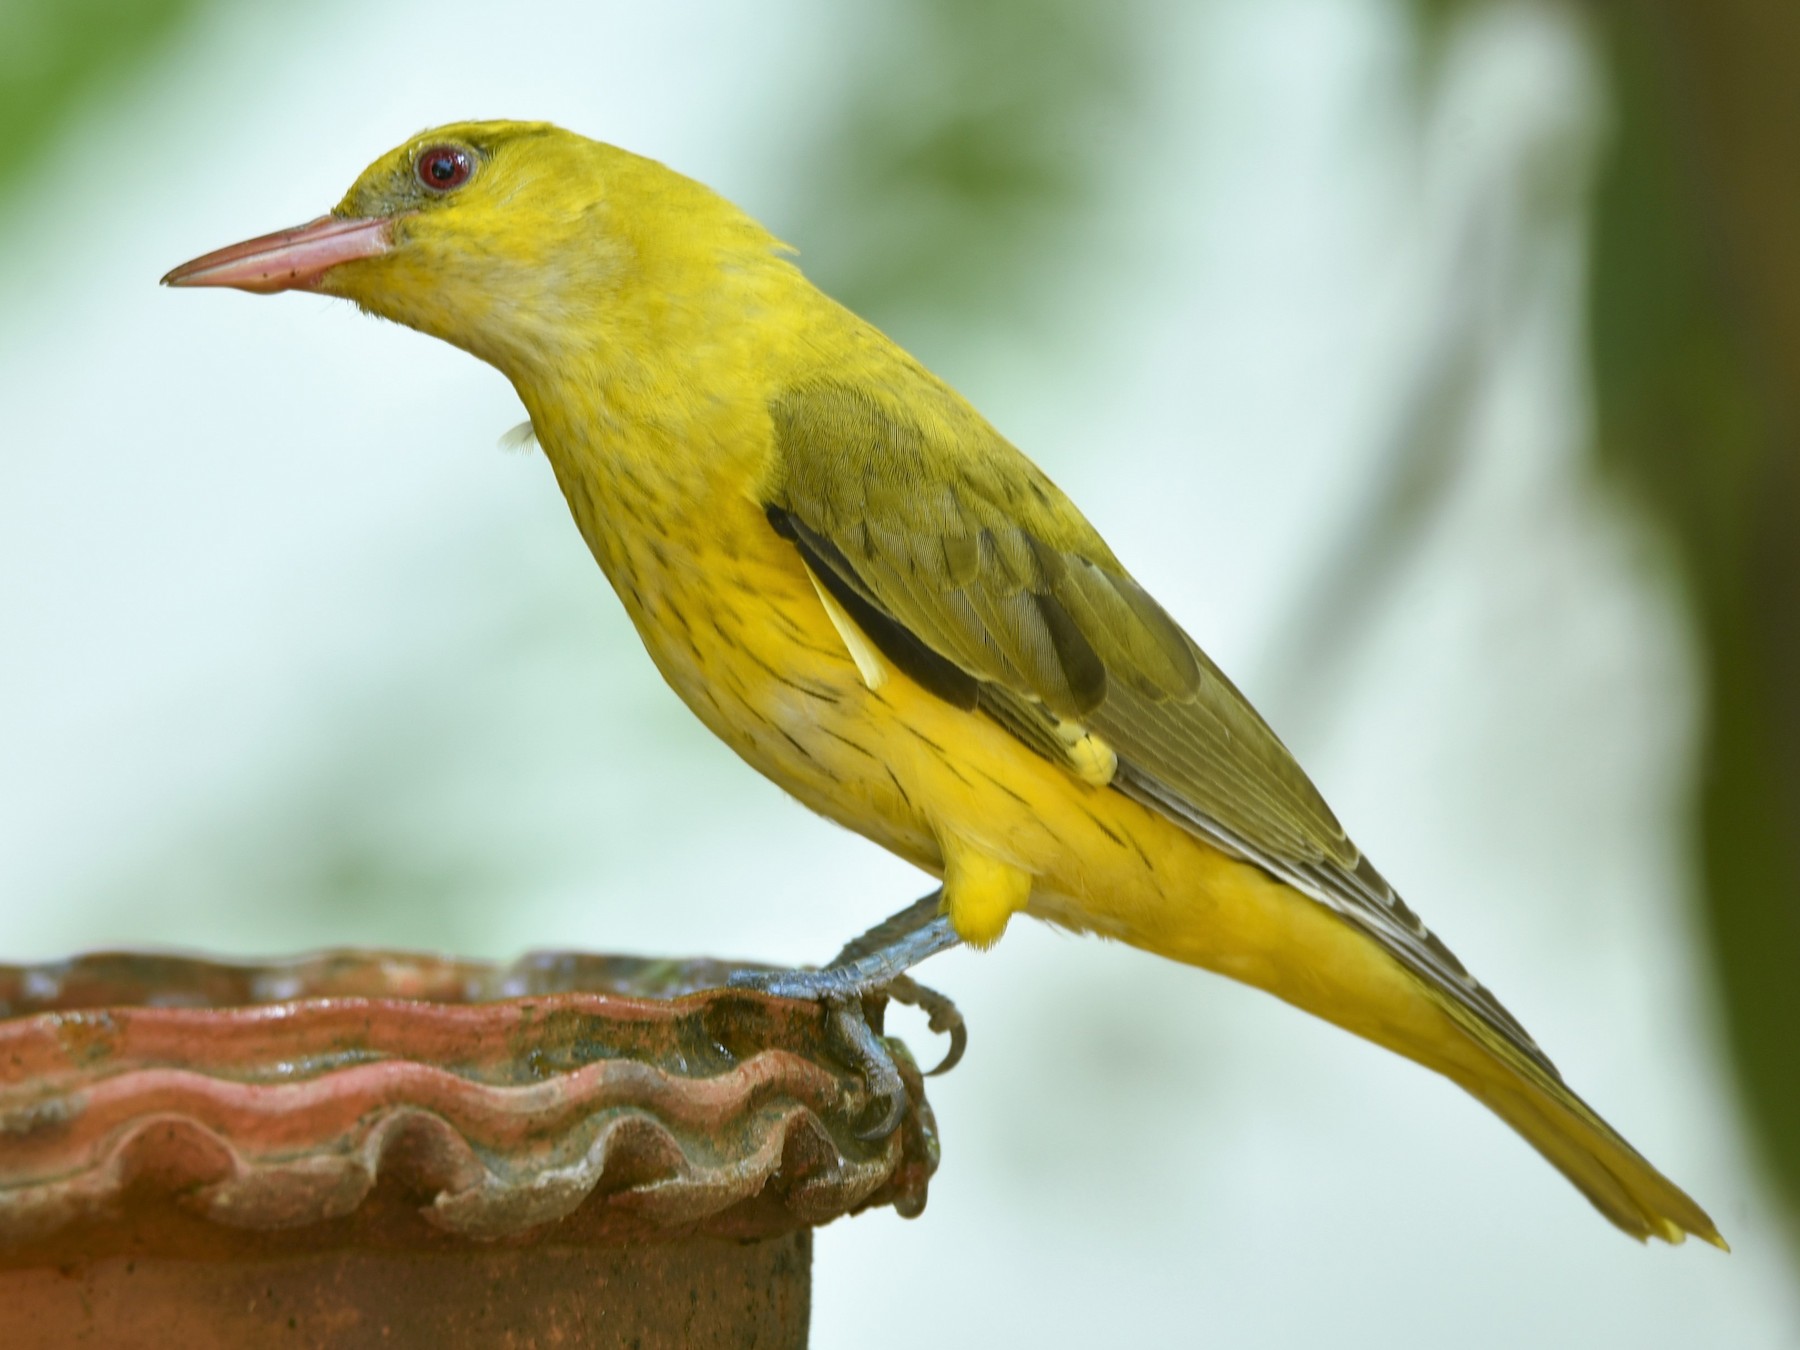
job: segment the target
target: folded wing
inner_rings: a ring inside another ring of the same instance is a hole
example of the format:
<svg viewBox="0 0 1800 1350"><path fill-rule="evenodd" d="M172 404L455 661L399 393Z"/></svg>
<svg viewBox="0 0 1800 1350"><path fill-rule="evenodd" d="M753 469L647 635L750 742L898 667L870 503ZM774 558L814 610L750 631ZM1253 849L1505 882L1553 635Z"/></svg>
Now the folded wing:
<svg viewBox="0 0 1800 1350"><path fill-rule="evenodd" d="M1090 524L1041 471L929 376L915 369L905 390L823 381L789 390L771 406L779 462L764 503L773 526L794 543L811 572L887 659L934 694L1000 722L1031 749L1144 804L1221 850L1264 870L1351 922L1556 1084L1561 1077L1520 1025L1415 916L1360 853L1288 751L1234 686L1122 566ZM1097 771L1095 741L1110 751Z"/></svg>

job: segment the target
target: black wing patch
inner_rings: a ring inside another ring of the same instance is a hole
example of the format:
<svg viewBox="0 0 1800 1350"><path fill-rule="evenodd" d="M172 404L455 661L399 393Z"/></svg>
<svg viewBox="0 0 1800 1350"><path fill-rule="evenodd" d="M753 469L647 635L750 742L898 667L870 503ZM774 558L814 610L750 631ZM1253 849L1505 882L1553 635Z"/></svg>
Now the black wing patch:
<svg viewBox="0 0 1800 1350"><path fill-rule="evenodd" d="M778 535L794 543L807 567L883 656L909 677L936 696L966 711L977 707L979 680L936 652L870 600L854 570L839 549L778 506L769 503L764 512Z"/></svg>

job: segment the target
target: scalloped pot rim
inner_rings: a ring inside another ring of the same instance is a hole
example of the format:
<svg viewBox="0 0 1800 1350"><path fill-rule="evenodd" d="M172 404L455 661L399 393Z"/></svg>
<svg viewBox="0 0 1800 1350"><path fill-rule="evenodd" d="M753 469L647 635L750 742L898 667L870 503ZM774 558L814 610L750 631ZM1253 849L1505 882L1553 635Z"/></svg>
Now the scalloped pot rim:
<svg viewBox="0 0 1800 1350"><path fill-rule="evenodd" d="M904 1129L875 1145L855 1135L862 1085L831 1055L816 1007L719 987L736 966L545 952L506 966L392 952L333 952L288 961L238 964L151 953L105 953L42 966L0 968L0 1247L21 1250L74 1230L129 1222L133 1209L176 1207L186 1219L275 1235L356 1216L387 1179L431 1232L462 1238L518 1238L579 1218L587 1234L716 1231L740 1239L814 1225L880 1203L919 1213L938 1156L934 1127L916 1070L901 1057L914 1108Z"/></svg>

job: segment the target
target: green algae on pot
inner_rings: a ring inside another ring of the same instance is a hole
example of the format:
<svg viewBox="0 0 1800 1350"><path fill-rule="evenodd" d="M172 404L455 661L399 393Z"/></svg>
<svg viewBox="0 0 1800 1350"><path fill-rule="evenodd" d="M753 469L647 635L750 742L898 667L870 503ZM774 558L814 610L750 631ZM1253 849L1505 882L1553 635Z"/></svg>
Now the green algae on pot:
<svg viewBox="0 0 1800 1350"><path fill-rule="evenodd" d="M720 987L734 966L552 953L504 967L393 953L346 952L269 965L232 965L161 955L103 954L54 965L0 968L0 1342L10 1347L63 1345L80 1336L111 1346L329 1345L776 1346L805 1344L812 1226L877 1205L918 1214L938 1157L934 1124L911 1058L897 1054L911 1107L899 1132L874 1143L856 1135L862 1081L831 1054L819 1008Z"/></svg>

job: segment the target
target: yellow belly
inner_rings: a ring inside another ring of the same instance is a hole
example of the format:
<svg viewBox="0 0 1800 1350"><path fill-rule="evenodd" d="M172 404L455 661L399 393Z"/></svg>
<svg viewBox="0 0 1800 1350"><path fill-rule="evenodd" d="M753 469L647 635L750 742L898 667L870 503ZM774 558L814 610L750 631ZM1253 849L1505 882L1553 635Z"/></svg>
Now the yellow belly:
<svg viewBox="0 0 1800 1350"><path fill-rule="evenodd" d="M1255 985L1405 1053L1443 1037L1443 1018L1395 963L1319 905L1197 840L1178 825L1107 787L1093 786L1031 751L993 721L943 702L896 671L877 688L869 688L794 551L747 501L712 519L704 538L681 547L650 534L610 532L594 545L663 677L702 721L744 759L806 805L940 877L958 852L968 866L988 859L1030 877L1020 902L1027 913L1066 928L1100 934ZM998 938L1008 914L976 914L965 923L952 911L960 932L978 942Z"/></svg>
<svg viewBox="0 0 1800 1350"><path fill-rule="evenodd" d="M960 936L982 945L997 939L1017 910L1077 931L1094 932L1250 984L1447 1075L1504 1117L1625 1231L1679 1241L1684 1230L1721 1241L1706 1215L1559 1083L1520 1064L1360 932L1311 899L1206 845L1176 824L1108 787L1092 785L1032 752L996 723L938 700L894 669L872 689L824 608L796 553L774 533L751 501L735 498L698 530L665 521L646 508L594 512L572 494L578 520L665 678L703 722L756 768L807 805L944 879L950 917Z"/></svg>

